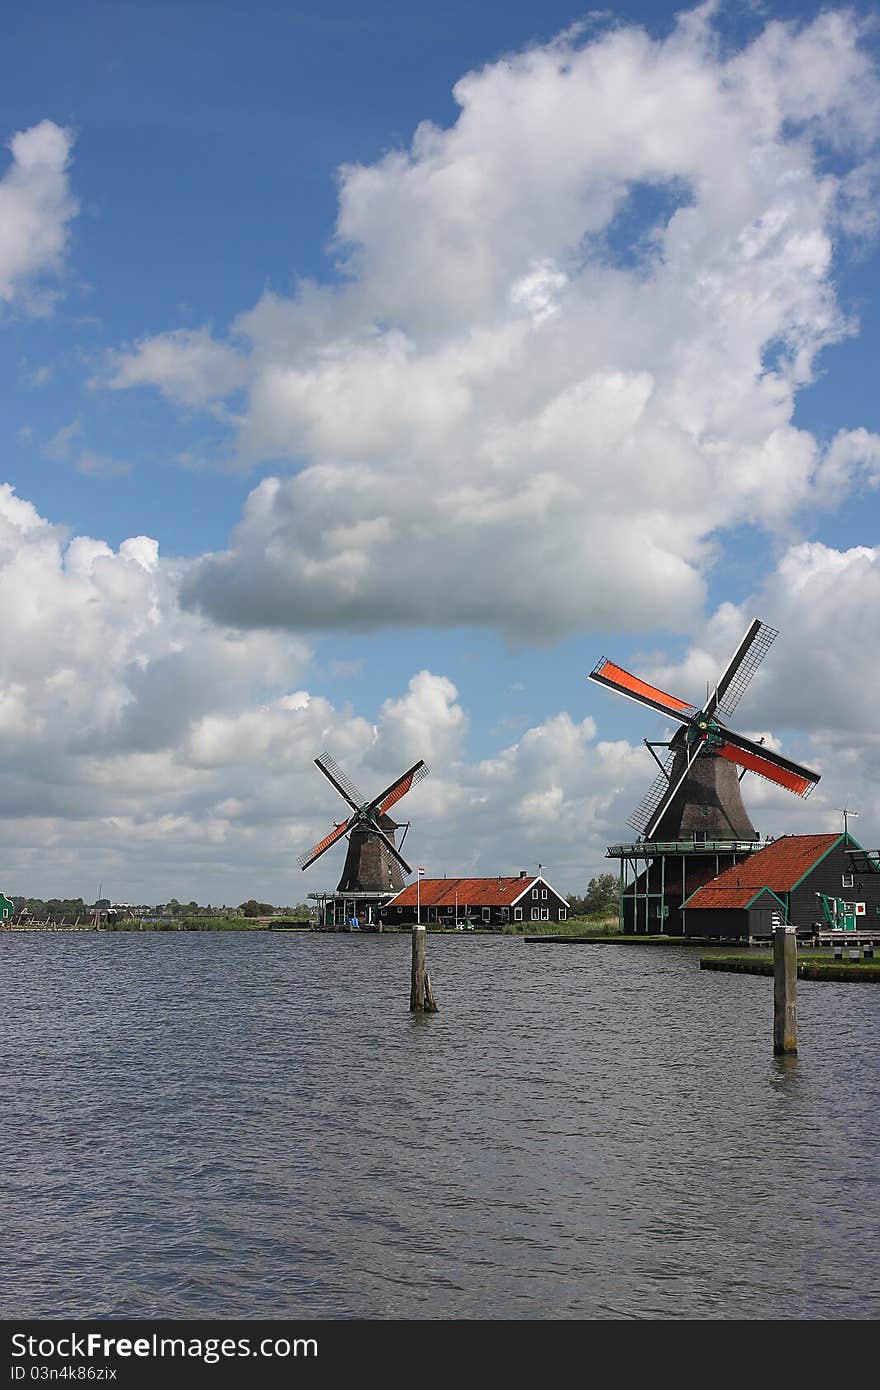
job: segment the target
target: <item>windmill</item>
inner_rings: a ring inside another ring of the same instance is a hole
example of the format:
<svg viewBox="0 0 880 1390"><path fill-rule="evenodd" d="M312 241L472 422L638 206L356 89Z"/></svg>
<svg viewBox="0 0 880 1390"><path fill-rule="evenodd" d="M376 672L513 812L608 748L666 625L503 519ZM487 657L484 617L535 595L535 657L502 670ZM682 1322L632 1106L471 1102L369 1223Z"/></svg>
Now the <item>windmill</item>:
<svg viewBox="0 0 880 1390"><path fill-rule="evenodd" d="M389 810L418 782L428 775L428 767L421 759L370 801L365 797L325 750L313 761L352 810L345 821L335 823L335 828L309 852L298 859L300 866L304 871L341 839L348 835L349 843L341 878L334 896L351 900L353 915L357 915L358 903L383 900L404 887L403 875L413 872L395 843L394 833L401 826L388 815Z"/></svg>
<svg viewBox="0 0 880 1390"><path fill-rule="evenodd" d="M647 746L665 746L669 751L659 773L628 821L647 840L674 840L698 830L717 840L757 838L743 805L738 782L748 770L805 798L819 780L819 774L728 728L720 715L731 716L778 633L755 618L702 707L694 706L653 686L603 658L588 678L676 721L681 725L669 743Z"/></svg>
<svg viewBox="0 0 880 1390"><path fill-rule="evenodd" d="M628 930L681 930L680 904L698 886L753 851L759 838L744 807L739 783L748 770L805 798L819 780L819 774L730 729L723 720L730 718L778 633L756 618L750 625L723 672L701 707L691 704L656 687L603 658L588 678L680 724L668 742L644 740L660 770L628 821L640 836L636 843L609 846L608 857L620 859L620 908L622 922ZM653 750L662 746L668 751L663 762ZM629 865L635 868L634 882L628 883Z"/></svg>

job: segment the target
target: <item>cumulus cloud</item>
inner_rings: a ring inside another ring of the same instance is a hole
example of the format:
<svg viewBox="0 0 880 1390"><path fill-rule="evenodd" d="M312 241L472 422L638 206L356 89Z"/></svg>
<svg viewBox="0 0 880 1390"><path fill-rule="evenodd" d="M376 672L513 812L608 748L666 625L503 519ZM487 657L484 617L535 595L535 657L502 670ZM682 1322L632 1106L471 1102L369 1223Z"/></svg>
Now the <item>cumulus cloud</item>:
<svg viewBox="0 0 880 1390"><path fill-rule="evenodd" d="M44 279L60 273L69 238L69 224L78 211L78 204L71 191L68 168L73 139L71 132L48 119L15 134L9 142L11 162L0 180L0 301L33 312L46 312L52 298Z"/></svg>
<svg viewBox="0 0 880 1390"><path fill-rule="evenodd" d="M206 328L194 331L180 330L158 335L135 344L132 348L111 354L108 364L108 374L100 383L113 390L140 385L154 385L171 399L185 406L202 406L226 396L243 384L247 374L246 367L232 348L214 340Z"/></svg>
<svg viewBox="0 0 880 1390"><path fill-rule="evenodd" d="M706 571L726 530L746 523L788 534L797 512L833 503L841 488L874 485L878 442L855 424L828 447L792 422L796 393L813 379L820 352L855 330L837 301L831 274L844 229L866 231L880 103L879 85L853 14L828 12L801 26L771 22L749 45L731 54L716 40L712 7L702 6L660 40L625 24L585 37L572 32L469 73L454 87L459 116L449 128L420 124L408 149L340 169L336 284L302 283L293 299L269 293L233 323L229 342L180 330L145 340L111 360L111 385L152 384L185 406L211 406L244 390L232 426L242 461L287 460L293 475L265 480L253 493L227 551L205 558L187 579L184 602L239 625L359 630L405 624L492 624L518 639L541 640L578 627L690 626L703 608Z"/></svg>
<svg viewBox="0 0 880 1390"><path fill-rule="evenodd" d="M741 604L723 603L712 615L679 663L647 662L643 673L680 697L697 701L722 670L752 618L758 616L780 632L730 723L749 734L764 733L769 745L814 767L822 779L805 803L754 777L746 780L748 804L772 819L763 827L773 833L831 829L841 824L840 808L847 805L860 811L858 830L872 845L880 844L880 809L875 792L880 770L880 722L877 717L876 691L880 686L880 546L856 546L841 550L819 542L804 542L788 547L755 594Z"/></svg>
<svg viewBox="0 0 880 1390"><path fill-rule="evenodd" d="M422 668L373 712L335 703L309 686L317 674L302 638L219 627L178 605L182 563L163 559L151 537L132 537L114 549L99 539L66 535L7 487L0 488L0 778L6 892L93 894L101 881L115 897L140 900L297 901L308 892L334 887L341 870L343 847L301 875L295 860L323 837L345 808L311 761L326 746L365 795L373 795L420 756L432 771L399 805L400 818L412 821L406 849L433 873L493 874L543 866L561 890L581 890L591 875L611 867L605 845L631 836L626 819L654 776L654 764L639 740L650 731L634 708L630 739L603 737L604 699L578 713L550 712L489 758L471 756L467 698L442 671ZM871 788L880 774L880 736L871 709L877 680L880 550L792 546L754 601L720 608L682 664L648 670L685 695L697 694L702 672L716 673L754 611L783 630L742 706L738 727L818 767L823 780L806 804L752 776L743 784L746 802L762 834L835 828L843 804L861 811L857 830L868 841L880 839L880 821Z"/></svg>
<svg viewBox="0 0 880 1390"><path fill-rule="evenodd" d="M381 704L374 718L308 689L312 655L300 638L223 629L178 606L181 563L163 559L153 538L133 536L114 549L99 539L66 535L6 485L0 488L0 761L6 892L90 895L102 881L114 897L154 901L170 898L238 902L249 896L294 903L307 892L336 886L342 849L302 876L295 862L346 809L312 762L326 746L366 795L373 795L421 756L433 774L410 793L399 811L413 822L409 844L434 872L509 872L541 859L564 886L582 887L588 863L601 867L605 836L622 823L647 770L642 749L599 741L594 721L555 714L490 759L468 759L468 712L456 686L440 672L423 669Z"/></svg>

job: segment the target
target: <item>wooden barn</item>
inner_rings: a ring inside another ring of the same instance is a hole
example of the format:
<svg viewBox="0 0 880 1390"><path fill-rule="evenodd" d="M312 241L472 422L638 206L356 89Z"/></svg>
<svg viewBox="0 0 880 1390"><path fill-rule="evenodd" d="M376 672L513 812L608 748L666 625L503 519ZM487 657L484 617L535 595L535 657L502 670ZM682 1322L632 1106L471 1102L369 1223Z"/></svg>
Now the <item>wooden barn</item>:
<svg viewBox="0 0 880 1390"><path fill-rule="evenodd" d="M383 919L389 926L410 924L416 921L417 910L422 923L448 927L471 926L500 928L507 923L568 920L569 903L540 875L531 876L522 870L516 877L421 879L420 884L412 883L391 899L384 908Z"/></svg>
<svg viewBox="0 0 880 1390"><path fill-rule="evenodd" d="M880 924L880 874L875 859L850 834L790 835L779 838L701 886L687 898L682 907L686 936L746 939L771 936L774 925L793 925L800 934L812 936L822 923L822 912L817 893L857 903L857 910L874 929Z"/></svg>

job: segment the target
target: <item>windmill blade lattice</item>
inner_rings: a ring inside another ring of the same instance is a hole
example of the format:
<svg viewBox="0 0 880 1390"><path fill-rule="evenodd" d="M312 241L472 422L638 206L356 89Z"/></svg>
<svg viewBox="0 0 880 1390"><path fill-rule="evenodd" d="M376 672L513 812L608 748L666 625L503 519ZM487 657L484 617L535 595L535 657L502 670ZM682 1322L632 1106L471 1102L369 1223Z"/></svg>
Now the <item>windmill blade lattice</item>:
<svg viewBox="0 0 880 1390"><path fill-rule="evenodd" d="M602 658L588 678L652 710L677 720L681 726L670 743L670 756L629 819L629 824L649 840L657 831L684 786L698 756L709 754L722 758L804 798L821 778L819 774L727 728L715 715L731 715L779 632L754 618L702 709L683 701ZM721 819L715 822L723 830L725 815L729 825L737 818L730 813L731 792L727 789L725 807L716 801ZM714 772L709 780L716 788L715 797L721 797L720 784ZM693 804L685 794L685 804L706 807L704 786L704 796ZM706 784L702 771L698 776Z"/></svg>
<svg viewBox="0 0 880 1390"><path fill-rule="evenodd" d="M335 843L344 836L350 826L347 822L338 826L308 853L298 857L297 862L303 870L323 854Z"/></svg>
<svg viewBox="0 0 880 1390"><path fill-rule="evenodd" d="M314 761L325 775L355 810L365 803L365 798L348 776L325 749Z"/></svg>
<svg viewBox="0 0 880 1390"><path fill-rule="evenodd" d="M352 809L344 823L339 824L307 854L299 857L298 862L302 870L308 867L345 835L350 835L349 859L364 853L363 848L356 850L355 846L371 845L375 848L380 844L385 866L395 859L407 874L412 870L395 845L391 833L396 827L394 821L386 818L388 809L395 804L419 781L429 773L424 761L420 760L385 788L372 801L368 801L328 752L324 751L313 761ZM380 872L375 863L371 872ZM359 881L363 882L362 876L357 874Z"/></svg>
<svg viewBox="0 0 880 1390"><path fill-rule="evenodd" d="M768 750L761 745L744 737L725 730L722 745L714 749L718 755L804 798L808 796L820 778L815 772L774 752Z"/></svg>
<svg viewBox="0 0 880 1390"><path fill-rule="evenodd" d="M683 786L691 771L694 763L706 747L705 743L695 742L688 747L685 756L685 766L674 783L670 778L670 784L651 816L645 828L645 839L653 839L659 825Z"/></svg>
<svg viewBox="0 0 880 1390"><path fill-rule="evenodd" d="M629 818L627 823L640 834L644 833L671 784L672 769L676 756L674 752L669 752L662 767Z"/></svg>
<svg viewBox="0 0 880 1390"><path fill-rule="evenodd" d="M641 704L677 719L687 725L693 717L699 713L698 708L654 686L602 657L590 674L589 678Z"/></svg>
<svg viewBox="0 0 880 1390"><path fill-rule="evenodd" d="M395 804L415 785L429 774L429 769L422 759L379 794L379 795L370 805L382 814L386 814L391 807Z"/></svg>
<svg viewBox="0 0 880 1390"><path fill-rule="evenodd" d="M715 710L728 717L732 715L761 663L778 635L778 631L756 619L748 631L739 649L716 687L714 707L709 701L705 711L710 714Z"/></svg>

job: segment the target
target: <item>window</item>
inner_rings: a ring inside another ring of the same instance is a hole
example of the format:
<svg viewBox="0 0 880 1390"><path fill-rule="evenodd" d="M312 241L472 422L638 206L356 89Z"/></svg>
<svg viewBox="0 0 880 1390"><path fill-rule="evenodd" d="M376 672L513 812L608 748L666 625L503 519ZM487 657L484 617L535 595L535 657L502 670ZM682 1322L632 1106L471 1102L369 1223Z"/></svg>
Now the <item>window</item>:
<svg viewBox="0 0 880 1390"><path fill-rule="evenodd" d="M541 895L542 899L547 899L548 895L548 892L546 888L541 890Z"/></svg>
<svg viewBox="0 0 880 1390"><path fill-rule="evenodd" d="M559 916L558 920L561 921L567 920L567 908L561 908L559 912Z"/></svg>
<svg viewBox="0 0 880 1390"><path fill-rule="evenodd" d="M540 909L536 907L531 907L531 921L539 920L540 916Z"/></svg>
<svg viewBox="0 0 880 1390"><path fill-rule="evenodd" d="M541 920L549 920L549 908L542 908L540 911L540 916Z"/></svg>
<svg viewBox="0 0 880 1390"><path fill-rule="evenodd" d="M539 895L538 894L538 890L539 889L535 888L532 891L532 897L533 899L537 899Z"/></svg>
<svg viewBox="0 0 880 1390"><path fill-rule="evenodd" d="M842 887L847 888L853 887L854 877L852 873L843 873L841 879Z"/></svg>
<svg viewBox="0 0 880 1390"><path fill-rule="evenodd" d="M489 922L491 919L491 907L482 907L482 920L485 922Z"/></svg>
<svg viewBox="0 0 880 1390"><path fill-rule="evenodd" d="M514 907L514 921L521 921L522 919L523 911L521 907Z"/></svg>

